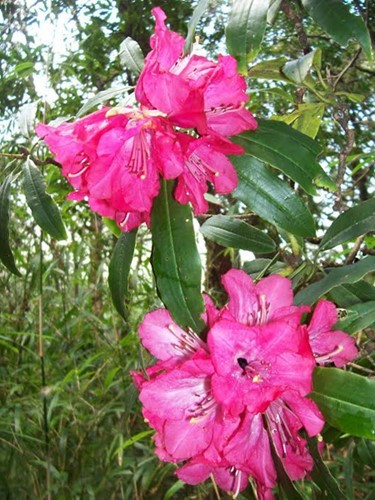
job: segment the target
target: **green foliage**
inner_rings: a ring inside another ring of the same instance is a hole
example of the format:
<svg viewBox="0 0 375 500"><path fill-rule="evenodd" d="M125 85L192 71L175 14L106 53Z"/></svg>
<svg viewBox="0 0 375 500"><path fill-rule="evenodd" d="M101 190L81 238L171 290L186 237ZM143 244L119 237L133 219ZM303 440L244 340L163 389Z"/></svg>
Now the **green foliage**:
<svg viewBox="0 0 375 500"><path fill-rule="evenodd" d="M359 358L344 370L317 368L312 396L319 404L328 424L322 434L330 449L321 459L314 442L308 443L315 463L311 481L292 484L279 462L280 498L372 498L374 477L374 347L375 305L373 143L375 66L371 54L375 15L372 2L335 0L200 2L159 0L82 2L37 0L26 11L20 2L0 2L2 25L0 88L1 95L0 212L0 284L5 292L0 297L0 442L0 498L119 498L124 499L215 498L211 483L188 488L173 475L174 465L161 463L154 454L152 435L143 421L129 372L152 362L140 348L136 332L145 313L165 304L179 323L199 331L202 327L201 273L229 259L256 278L276 272L291 278L297 293L296 303L312 303L326 295L343 310L337 327L355 335L360 351ZM187 36L185 52L189 53L195 33L209 53L224 53L224 27L229 52L235 56L250 88L249 106L259 122L259 129L232 139L244 147L245 154L232 159L240 181L232 197L224 199L210 195L210 212L200 227L208 248L215 248L201 260L205 243L197 245L191 210L174 202L171 182L164 183L153 210L151 228L114 238L110 221L102 221L82 205L65 201L69 189L56 164L33 135L35 119L48 122L55 118L81 116L102 104L122 104L132 89L149 48L152 25L151 8L158 4L167 12L169 27ZM39 31L60 33L66 25L64 50L51 40L38 38ZM243 254L235 249L253 251L254 260L243 263ZM221 285L219 274L213 287L206 272L206 289ZM47 98L39 83L44 80L53 98ZM252 498L251 492L237 498Z"/></svg>
<svg viewBox="0 0 375 500"><path fill-rule="evenodd" d="M200 293L201 283L201 263L196 243L190 206L180 204L173 199L172 192L173 183L162 180L160 193L155 201L151 216L151 226L153 241L153 248L152 263L158 289L161 299L177 323L184 327L190 327L196 332L200 332L205 325L200 317L204 309L203 300Z"/></svg>

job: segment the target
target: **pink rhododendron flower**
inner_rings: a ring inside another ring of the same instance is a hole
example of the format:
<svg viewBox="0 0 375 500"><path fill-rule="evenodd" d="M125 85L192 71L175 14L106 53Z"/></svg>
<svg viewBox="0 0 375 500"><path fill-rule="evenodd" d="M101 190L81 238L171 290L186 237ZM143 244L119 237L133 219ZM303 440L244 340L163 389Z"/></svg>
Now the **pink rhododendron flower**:
<svg viewBox="0 0 375 500"><path fill-rule="evenodd" d="M183 204L190 202L194 208L195 214L206 213L208 209L208 204L204 197L208 188L207 181L209 181L214 185L216 193L229 193L233 191L237 185L237 175L231 163L225 155L230 154L238 154L242 152L241 148L218 136L206 136L199 139L195 139L187 134L179 134L179 140L184 158L184 166L183 171L179 177L175 193L176 200Z"/></svg>
<svg viewBox="0 0 375 500"><path fill-rule="evenodd" d="M228 136L256 128L256 120L243 106L247 100L245 79L237 73L236 61L230 56L220 56L217 63L193 54L182 58L184 39L178 34L168 30L164 23L166 16L159 7L152 10L156 20L155 34L151 38L151 51L146 58L146 63L138 81L135 94L140 107L104 108L72 123L63 123L57 126L39 124L36 128L37 135L44 139L62 166L62 173L75 189L67 198L78 201L87 200L91 209L103 216L114 219L122 230L129 231L144 222L149 223L154 198L159 194L160 179L178 179L174 197L182 204L191 203L196 214L206 212L208 207L204 195L208 189L207 182L211 182L218 193L229 193L237 186L237 175L226 155L233 154L242 154L243 148L228 141ZM193 130L183 132L182 127Z"/></svg>
<svg viewBox="0 0 375 500"><path fill-rule="evenodd" d="M202 340L190 330L186 331L175 324L168 311L158 310L146 315L139 330L142 343L157 360L154 365L146 369L146 374L133 372L133 379L139 390L145 418L156 432L155 437L156 452L160 459L174 463L185 462L175 471L179 478L190 484L197 484L212 476L220 487L236 495L245 488L251 476L256 485L259 499L270 500L277 476L273 457L276 452L286 472L292 480L302 479L313 468L313 461L308 451L305 439L299 434L303 429L310 436L316 436L322 429L324 420L316 404L305 397L312 389L312 373L316 362L309 343L308 327L301 324L303 314L310 309L306 306L293 306L293 296L290 280L277 276L270 276L255 284L243 271L231 270L222 278L229 295L229 303L220 310L216 309L210 298L205 297L206 310L203 317L207 324L207 342Z"/></svg>
<svg viewBox="0 0 375 500"><path fill-rule="evenodd" d="M333 326L338 320L337 310L334 304L326 300L320 300L316 306L309 324L307 330L311 347L318 364L333 363L339 368L356 357L358 353L354 339L344 332L337 330L331 330Z"/></svg>
<svg viewBox="0 0 375 500"><path fill-rule="evenodd" d="M160 185L159 176L169 179L177 177L183 170L183 159L180 146L175 133L169 122L157 112L145 110L141 112L134 108L106 108L70 124L64 123L56 127L40 124L36 127L36 132L50 147L56 158L62 165L62 173L76 190L69 195L70 199L81 200L87 198L91 208L101 215L114 219L127 230L131 230L142 222L148 222L153 200L159 191Z"/></svg>
<svg viewBox="0 0 375 500"><path fill-rule="evenodd" d="M243 107L249 97L245 94L246 86L244 78L237 73L237 62L232 56L219 56L218 62L211 61L204 57L193 54L183 57L184 38L165 27L166 14L157 6L152 11L156 21L155 32L151 39L151 52L147 55L144 69L141 74L136 87L136 97L138 101L147 106L165 112L172 123L180 127L197 129L199 134L217 133L226 136L234 135L247 130L251 130L257 128L257 123L251 113Z"/></svg>

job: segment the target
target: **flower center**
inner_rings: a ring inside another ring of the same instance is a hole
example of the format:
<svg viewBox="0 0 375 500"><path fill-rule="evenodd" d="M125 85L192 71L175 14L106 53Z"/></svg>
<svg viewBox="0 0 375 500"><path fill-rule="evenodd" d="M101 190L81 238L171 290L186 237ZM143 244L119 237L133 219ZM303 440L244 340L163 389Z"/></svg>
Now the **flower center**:
<svg viewBox="0 0 375 500"><path fill-rule="evenodd" d="M210 173L217 177L219 173L211 167L208 163L202 160L194 151L187 160L186 165L188 169L195 179L200 183L205 182L207 173Z"/></svg>
<svg viewBox="0 0 375 500"><path fill-rule="evenodd" d="M189 415L189 419L190 423L196 423L205 418L216 406L216 402L212 396L210 391L204 391L200 392L197 392L193 394L198 401L194 402L192 406L188 409Z"/></svg>
<svg viewBox="0 0 375 500"><path fill-rule="evenodd" d="M242 375L246 376L251 379L253 383L259 383L263 381L270 366L271 365L263 360L253 360L249 362L246 358L240 357L236 359L242 371Z"/></svg>

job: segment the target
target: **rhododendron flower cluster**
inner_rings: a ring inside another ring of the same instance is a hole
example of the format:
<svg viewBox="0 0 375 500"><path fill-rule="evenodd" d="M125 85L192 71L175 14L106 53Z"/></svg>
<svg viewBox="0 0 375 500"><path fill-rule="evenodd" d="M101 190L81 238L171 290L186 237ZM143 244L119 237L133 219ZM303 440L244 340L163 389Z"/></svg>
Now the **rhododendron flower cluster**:
<svg viewBox="0 0 375 500"><path fill-rule="evenodd" d="M167 310L160 309L146 315L139 332L143 346L157 359L156 364L147 368L145 372L133 372L133 379L139 390L145 419L155 431L156 452L160 459L174 463L183 462L176 472L180 479L192 485L202 482L211 475L220 487L236 495L247 486L250 476L257 487L258 499L270 499L277 478L274 460L276 453L291 480L302 479L314 466L301 430L309 436L317 436L325 423L316 403L305 397L312 391L312 372L317 363L334 363L339 366L356 356L356 350L353 339L343 332L330 330L336 319L335 305L325 300L318 302L308 324L303 324L303 320L311 310L308 306L294 306L291 281L278 275L269 276L255 284L247 274L240 270L232 270L223 276L223 284L229 296L228 304L220 310L216 309L210 298L205 297L206 309L204 316L207 326L207 338L205 342L190 330L185 331L176 324Z"/></svg>
<svg viewBox="0 0 375 500"><path fill-rule="evenodd" d="M123 230L129 231L143 222L149 222L153 201L160 189L160 177L167 179L178 179L174 197L181 203L191 203L196 214L207 211L207 203L204 196L207 190L207 182L212 182L217 193L229 193L236 187L237 181L236 173L227 156L243 153L242 147L232 143L228 137L246 130L256 129L257 124L250 112L243 107L247 100L245 79L237 73L236 60L230 56L220 56L217 63L195 53L183 57L184 38L166 27L164 11L157 7L152 11L156 21L155 33L151 38L151 48L135 89L135 95L140 107L125 106L116 108L104 108L72 123L63 123L58 126L39 124L36 129L37 134L46 142L62 167L62 173L76 190L69 194L69 199L80 200L87 199L90 207L101 215L114 219Z"/></svg>

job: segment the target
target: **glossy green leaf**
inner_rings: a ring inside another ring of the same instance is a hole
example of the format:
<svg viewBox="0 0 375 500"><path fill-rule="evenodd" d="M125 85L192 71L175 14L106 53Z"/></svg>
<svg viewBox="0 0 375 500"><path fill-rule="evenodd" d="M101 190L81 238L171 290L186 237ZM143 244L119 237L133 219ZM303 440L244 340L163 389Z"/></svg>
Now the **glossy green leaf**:
<svg viewBox="0 0 375 500"><path fill-rule="evenodd" d="M267 79L274 80L278 80L286 82L289 82L289 79L282 73L281 69L285 64L288 60L284 57L279 58L265 61L263 61L251 67L248 71L248 75L252 78Z"/></svg>
<svg viewBox="0 0 375 500"><path fill-rule="evenodd" d="M192 16L188 25L188 31L185 42L184 49L184 54L186 55L190 53L194 42L194 38L197 25L201 17L207 8L210 0L199 0L199 1L194 10Z"/></svg>
<svg viewBox="0 0 375 500"><path fill-rule="evenodd" d="M286 77L290 80L298 84L302 84L309 73L310 69L313 67L314 63L319 56L318 49L316 49L305 55L295 60L289 61L285 63L281 70Z"/></svg>
<svg viewBox="0 0 375 500"><path fill-rule="evenodd" d="M35 221L40 227L57 240L61 240L67 237L66 232L59 210L53 200L45 191L46 187L41 173L31 160L27 159L23 167L24 179L24 187L26 199Z"/></svg>
<svg viewBox="0 0 375 500"><path fill-rule="evenodd" d="M239 72L246 73L247 67L247 63L253 59L259 51L262 40L265 32L267 21L267 11L271 0L234 0L226 30L226 42L229 53L233 55L238 61Z"/></svg>
<svg viewBox="0 0 375 500"><path fill-rule="evenodd" d="M271 120L258 120L258 128L254 131L246 132L235 137L234 140L242 146L247 153L267 163L280 170L289 177L296 182L308 193L312 195L315 194L315 185L324 186L328 188L335 189L335 185L325 173L316 160L317 155L321 152L321 146L315 141L284 123Z"/></svg>
<svg viewBox="0 0 375 500"><path fill-rule="evenodd" d="M314 221L309 211L306 206L293 190L265 167L263 163L248 155L233 157L231 160L235 167L239 178L238 186L232 195L241 201L246 205L254 212L266 220L290 233L306 237L314 235L315 231Z"/></svg>
<svg viewBox="0 0 375 500"><path fill-rule="evenodd" d="M310 438L307 436L308 449L314 461L314 469L310 473L312 479L319 487L323 496L332 500L345 500L346 498L335 478L333 477L328 468L323 461L318 448L317 438Z"/></svg>
<svg viewBox="0 0 375 500"><path fill-rule="evenodd" d="M182 205L175 201L172 194L173 183L162 180L159 196L155 199L151 219L151 226L153 247L152 254L152 265L160 298L175 320L182 327L190 327L198 334L205 325L200 317L204 309L201 291L201 263L195 239L191 210L188 205Z"/></svg>
<svg viewBox="0 0 375 500"><path fill-rule="evenodd" d="M129 273L134 252L137 231L133 229L133 231L121 234L116 243L109 266L109 270L108 281L113 303L119 314L126 320L126 312L124 302L125 297L128 291L128 281Z"/></svg>
<svg viewBox="0 0 375 500"><path fill-rule="evenodd" d="M7 176L0 187L0 258L2 262L10 272L18 276L22 276L15 264L14 257L9 242L9 198L10 190L11 176Z"/></svg>
<svg viewBox="0 0 375 500"><path fill-rule="evenodd" d="M139 45L135 40L130 37L126 37L124 41L120 45L119 55L121 63L125 65L128 69L136 75L139 75L143 68L144 64L144 58L141 47Z"/></svg>
<svg viewBox="0 0 375 500"><path fill-rule="evenodd" d="M368 256L360 261L353 264L343 266L339 268L334 268L322 279L314 283L297 293L295 297L295 304L312 304L322 296L337 286L348 283L354 283L358 281L370 272L375 271L375 256Z"/></svg>
<svg viewBox="0 0 375 500"><path fill-rule="evenodd" d="M375 197L358 204L341 214L332 224L324 236L321 242L320 247L321 250L332 248L340 244L353 239L367 232L375 230Z"/></svg>
<svg viewBox="0 0 375 500"><path fill-rule="evenodd" d="M201 233L207 238L225 247L237 248L252 251L258 253L270 253L274 251L276 246L273 240L265 233L241 220L226 216L220 215L216 215L207 220L200 228Z"/></svg>
<svg viewBox="0 0 375 500"><path fill-rule="evenodd" d="M107 89L99 92L94 96L86 101L86 103L81 107L76 116L80 117L85 114L93 108L121 94L125 94L134 87L128 86L121 86L123 87L111 88Z"/></svg>
<svg viewBox="0 0 375 500"><path fill-rule="evenodd" d="M344 432L354 436L370 439L375 439L375 380L370 379L350 372L334 368L316 368L313 375L313 392L309 395L318 405L327 423L334 427L339 429Z"/></svg>
<svg viewBox="0 0 375 500"><path fill-rule="evenodd" d="M350 283L337 286L330 291L329 294L330 299L334 301L338 306L345 308L349 308L353 305L358 303L371 301L375 301L375 287L366 281L360 279L358 282L351 284Z"/></svg>
<svg viewBox="0 0 375 500"><path fill-rule="evenodd" d="M346 45L350 39L355 39L359 42L368 58L372 59L371 41L368 29L360 16L353 15L350 11L348 6L341 0L301 0L303 6L320 27L325 31L338 43L342 45Z"/></svg>
<svg viewBox="0 0 375 500"><path fill-rule="evenodd" d="M375 323L375 301L370 301L368 302L360 303L352 305L347 311L348 317L341 320L335 325L336 329L342 330L350 334L355 333Z"/></svg>

